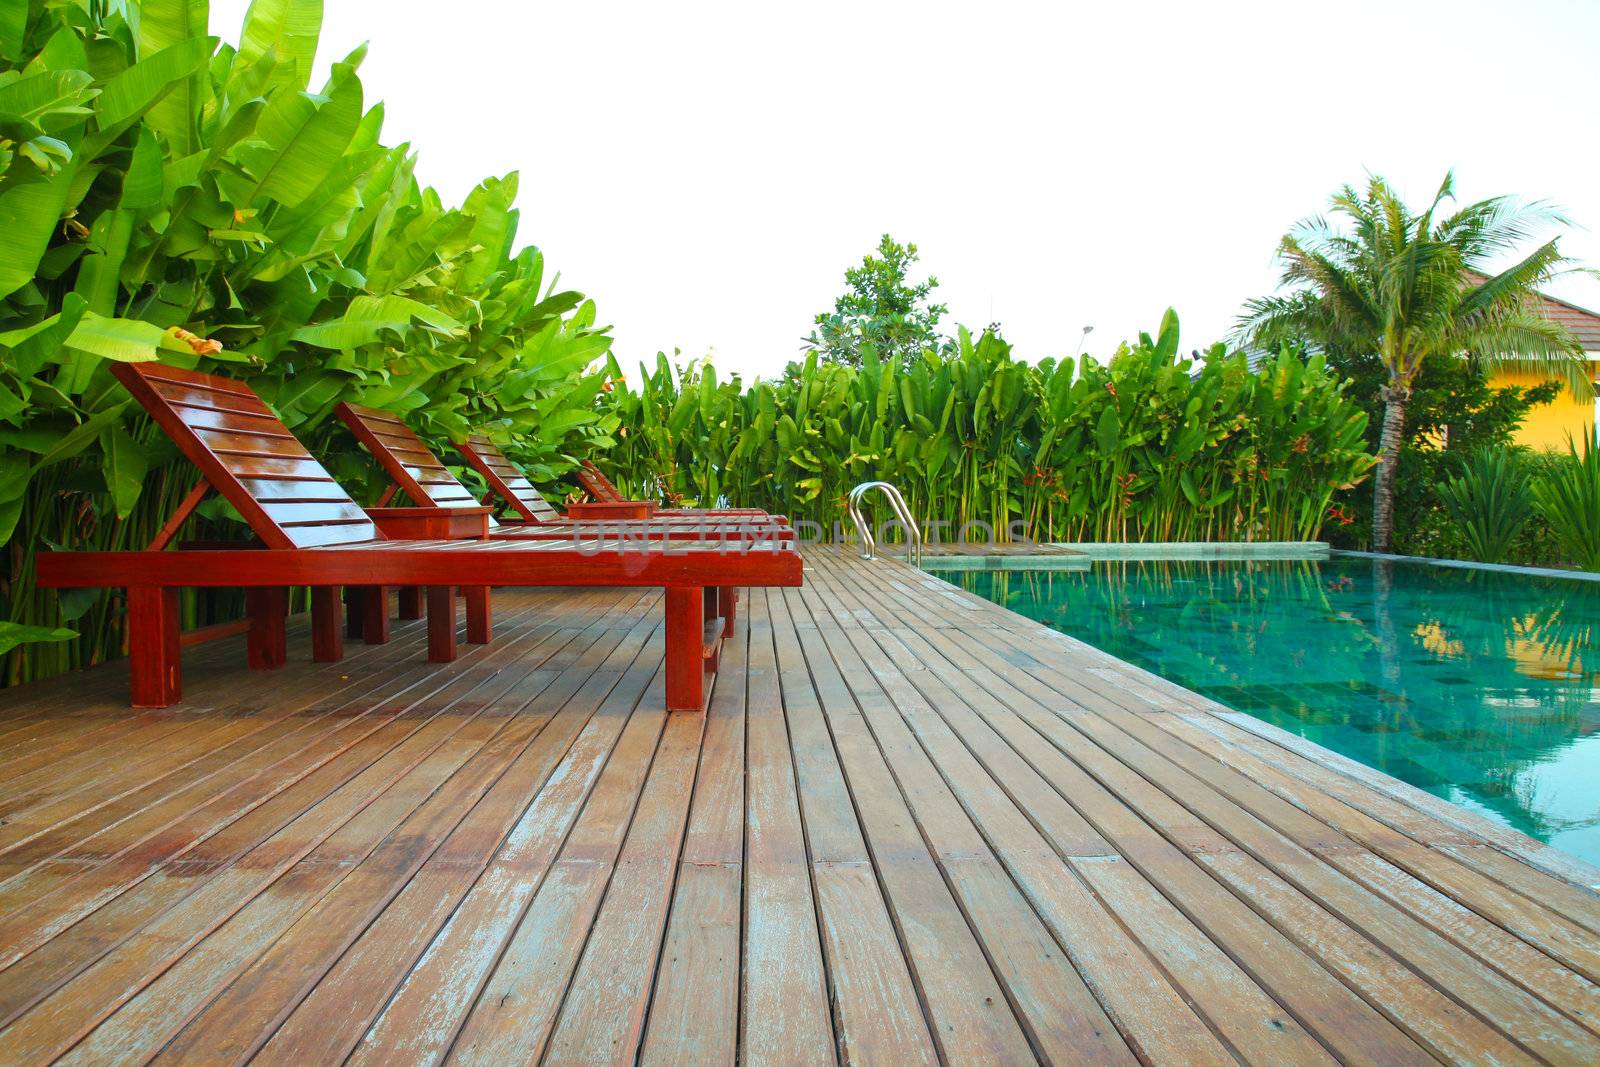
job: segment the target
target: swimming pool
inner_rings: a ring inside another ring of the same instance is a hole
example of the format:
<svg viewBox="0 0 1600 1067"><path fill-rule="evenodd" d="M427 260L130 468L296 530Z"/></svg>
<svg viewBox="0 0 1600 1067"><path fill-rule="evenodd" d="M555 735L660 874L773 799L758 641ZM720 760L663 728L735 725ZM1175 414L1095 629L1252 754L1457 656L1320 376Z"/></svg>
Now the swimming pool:
<svg viewBox="0 0 1600 1067"><path fill-rule="evenodd" d="M1324 561L1096 561L1087 572L1042 571L942 573L952 583L1188 687L1600 865L1600 583L1338 556Z"/></svg>

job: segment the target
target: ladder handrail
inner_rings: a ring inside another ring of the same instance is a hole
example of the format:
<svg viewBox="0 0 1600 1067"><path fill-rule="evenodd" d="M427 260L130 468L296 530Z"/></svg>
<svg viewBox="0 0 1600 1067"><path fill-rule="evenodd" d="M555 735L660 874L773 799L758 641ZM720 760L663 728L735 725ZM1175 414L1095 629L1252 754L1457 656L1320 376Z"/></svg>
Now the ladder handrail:
<svg viewBox="0 0 1600 1067"><path fill-rule="evenodd" d="M870 560L875 558L876 542L860 508L860 501L869 492L875 489L880 490L889 501L906 533L912 565L919 565L922 551L922 534L899 490L891 483L884 481L872 481L858 484L849 494L847 503L849 514L855 523L862 542L862 558Z"/></svg>

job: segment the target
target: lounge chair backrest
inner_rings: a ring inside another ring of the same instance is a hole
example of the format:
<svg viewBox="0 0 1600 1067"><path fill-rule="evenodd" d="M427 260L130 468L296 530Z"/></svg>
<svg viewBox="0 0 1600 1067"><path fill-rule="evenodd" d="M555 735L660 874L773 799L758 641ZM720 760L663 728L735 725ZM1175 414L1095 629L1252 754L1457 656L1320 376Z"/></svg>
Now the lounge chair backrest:
<svg viewBox="0 0 1600 1067"><path fill-rule="evenodd" d="M582 461L579 467L574 473L581 487L595 500L603 502L616 502L625 499L615 485L599 469L593 462L586 459Z"/></svg>
<svg viewBox="0 0 1600 1067"><path fill-rule="evenodd" d="M305 548L382 539L365 512L303 446L249 385L235 380L154 363L113 363L110 369L188 459L198 467L206 481L234 507L268 548Z"/></svg>
<svg viewBox="0 0 1600 1067"><path fill-rule="evenodd" d="M384 411L342 402L335 407L335 414L348 425L357 438L371 453L398 487L418 506L475 507L479 505L470 489L456 478L423 441L399 418Z"/></svg>
<svg viewBox="0 0 1600 1067"><path fill-rule="evenodd" d="M456 447L469 464L483 476L493 491L503 500L524 520L537 523L562 521L563 515L545 499L515 465L511 463L488 437L480 433L471 436Z"/></svg>

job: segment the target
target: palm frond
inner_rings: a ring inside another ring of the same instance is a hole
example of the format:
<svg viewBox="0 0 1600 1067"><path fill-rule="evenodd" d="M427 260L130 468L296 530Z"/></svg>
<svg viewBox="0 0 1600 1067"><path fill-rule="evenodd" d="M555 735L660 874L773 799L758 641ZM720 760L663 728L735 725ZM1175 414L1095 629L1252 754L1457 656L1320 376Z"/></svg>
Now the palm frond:
<svg viewBox="0 0 1600 1067"><path fill-rule="evenodd" d="M1536 248L1520 261L1479 283L1466 289L1461 302L1463 314L1470 315L1489 307L1524 303L1532 291L1549 280L1568 260L1560 254L1556 242L1552 240Z"/></svg>
<svg viewBox="0 0 1600 1067"><path fill-rule="evenodd" d="M1429 354L1472 355L1489 362L1508 361L1550 372L1581 392L1591 389L1577 343L1564 328L1539 314L1532 294L1556 274L1574 268L1550 240L1522 256L1516 263L1491 275L1486 264L1524 246L1535 232L1565 217L1546 201L1524 203L1509 197L1493 197L1459 207L1441 220L1439 213L1455 195L1455 174L1447 172L1425 211L1415 215L1382 176L1370 175L1361 191L1347 184L1333 194L1326 214L1301 221L1279 244L1281 296L1248 303L1237 323L1235 336L1268 346L1288 340L1373 352L1383 359L1395 381L1408 382ZM1472 285L1472 273L1488 275L1487 280Z"/></svg>
<svg viewBox="0 0 1600 1067"><path fill-rule="evenodd" d="M1584 357L1583 349L1565 327L1526 305L1506 313L1492 316L1470 328L1462 337L1463 354L1490 367L1531 373L1563 382L1576 398L1594 398L1593 369Z"/></svg>

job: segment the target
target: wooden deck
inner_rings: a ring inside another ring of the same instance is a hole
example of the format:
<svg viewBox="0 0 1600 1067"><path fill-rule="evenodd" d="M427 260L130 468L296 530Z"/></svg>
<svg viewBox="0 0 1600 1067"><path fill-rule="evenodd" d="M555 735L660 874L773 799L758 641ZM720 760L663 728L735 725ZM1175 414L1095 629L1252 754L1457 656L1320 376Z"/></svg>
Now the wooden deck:
<svg viewBox="0 0 1600 1067"><path fill-rule="evenodd" d="M857 1062L1259 1063L1595 1062L1600 1059L1600 872L898 565L811 551L805 588L748 593L706 715L663 713L657 591L500 591L497 640L442 668L424 662L422 623L398 623L388 646L352 646L341 664L311 665L302 625L286 669L248 673L236 640L189 650L186 703L162 713L129 713L122 663L0 696L0 1054L4 1063L181 1061L286 1063Z"/></svg>

